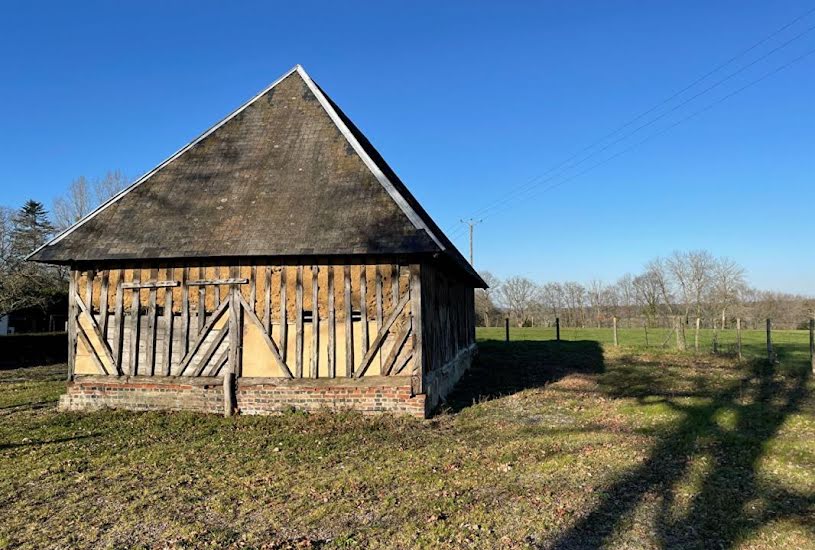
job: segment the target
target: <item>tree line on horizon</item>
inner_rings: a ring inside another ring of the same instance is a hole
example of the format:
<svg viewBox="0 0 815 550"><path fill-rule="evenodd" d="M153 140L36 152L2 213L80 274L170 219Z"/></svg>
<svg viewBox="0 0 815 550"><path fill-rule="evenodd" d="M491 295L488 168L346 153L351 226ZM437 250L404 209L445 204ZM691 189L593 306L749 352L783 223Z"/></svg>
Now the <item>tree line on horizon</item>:
<svg viewBox="0 0 815 550"><path fill-rule="evenodd" d="M55 235L66 229L128 185L129 181L120 171L109 171L102 178L91 179L81 176L72 181L65 193L54 200L50 212L41 201L30 199L16 209L0 205L0 317L16 311L32 308L46 309L67 295L68 283L68 273L66 268L26 262L25 258Z"/></svg>
<svg viewBox="0 0 815 550"><path fill-rule="evenodd" d="M538 283L526 277L514 276L501 280L488 271L480 273L491 288L476 291L476 317L480 326L498 326L507 317L514 326L552 326L558 318L563 327L611 327L615 317L624 326L672 327L678 318L687 325L694 324L698 318L702 327L718 329L734 328L737 318L744 328L763 328L766 319L771 319L777 328L805 328L815 315L815 298L782 292L755 289L748 284L745 269L730 258L716 257L707 250L674 251L670 256L656 258L646 263L641 271L635 274L628 273L611 283L596 279L584 284L574 281Z"/></svg>

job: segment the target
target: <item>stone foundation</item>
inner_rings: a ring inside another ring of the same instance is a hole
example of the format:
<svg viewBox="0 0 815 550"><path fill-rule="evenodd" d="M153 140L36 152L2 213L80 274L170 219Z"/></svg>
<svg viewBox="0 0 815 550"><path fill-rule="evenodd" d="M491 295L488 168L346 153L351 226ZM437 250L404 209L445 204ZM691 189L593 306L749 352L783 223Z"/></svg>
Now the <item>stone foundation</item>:
<svg viewBox="0 0 815 550"><path fill-rule="evenodd" d="M291 408L312 412L323 410L355 410L367 415L387 412L425 418L427 414L426 395L412 396L409 377L366 377L360 380L332 379L315 379L241 378L236 385L237 406L241 414L275 414ZM68 392L60 398L59 406L61 410L95 410L110 408L141 411L150 410L181 410L223 414L223 379L219 377L195 378L191 377L95 376L78 376L68 386Z"/></svg>

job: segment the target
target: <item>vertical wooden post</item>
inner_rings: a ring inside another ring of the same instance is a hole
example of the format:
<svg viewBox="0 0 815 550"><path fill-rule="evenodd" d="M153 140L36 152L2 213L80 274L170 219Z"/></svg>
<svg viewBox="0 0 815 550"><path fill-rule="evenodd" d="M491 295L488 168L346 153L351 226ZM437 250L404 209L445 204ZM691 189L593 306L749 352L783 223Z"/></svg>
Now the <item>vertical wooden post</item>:
<svg viewBox="0 0 815 550"><path fill-rule="evenodd" d="M336 378L336 329L335 306L335 278L333 266L328 266L328 282L327 286L328 298L328 355L327 362L328 378Z"/></svg>
<svg viewBox="0 0 815 550"><path fill-rule="evenodd" d="M814 374L815 372L815 319L810 319L809 324L810 348L811 369Z"/></svg>
<svg viewBox="0 0 815 550"><path fill-rule="evenodd" d="M559 317L556 317L555 321L556 335L556 341L560 342L560 321Z"/></svg>
<svg viewBox="0 0 815 550"><path fill-rule="evenodd" d="M700 325L700 321L701 321L699 317L698 318L697 316L695 325L694 348L696 353L700 352L699 351L699 347Z"/></svg>
<svg viewBox="0 0 815 550"><path fill-rule="evenodd" d="M122 285L124 281L125 269L119 269L118 274L114 310L114 328L113 347L114 359L117 369L121 373L127 372L122 363L123 351L124 325L124 291Z"/></svg>
<svg viewBox="0 0 815 550"><path fill-rule="evenodd" d="M320 333L319 322L319 283L318 279L319 273L319 266L312 266L312 332L311 351L310 372L311 378L317 378L319 370L319 337Z"/></svg>
<svg viewBox="0 0 815 550"><path fill-rule="evenodd" d="M643 321L643 325L645 334L645 345L647 349L649 347L648 328L648 321L646 317Z"/></svg>
<svg viewBox="0 0 815 550"><path fill-rule="evenodd" d="M771 331L772 332L771 319L767 318L766 321L766 331L767 353L768 361L772 364L774 361L774 355L773 351Z"/></svg>
<svg viewBox="0 0 815 550"><path fill-rule="evenodd" d="M224 395L224 416L232 416L236 408L236 397L235 392L236 378L240 376L240 369L242 332L240 320L241 316L241 305L239 295L240 291L236 284L229 287L229 316L228 325L229 347L228 363L224 371L223 391ZM238 267L231 267L231 278L237 278L240 272Z"/></svg>
<svg viewBox="0 0 815 550"><path fill-rule="evenodd" d="M100 316L99 324L102 338L107 343L108 327L108 304L109 282L109 270L105 269L102 273L101 281L100 302L99 308Z"/></svg>
<svg viewBox="0 0 815 550"><path fill-rule="evenodd" d="M284 266L281 267L280 307L280 351L283 362L287 362L288 336L287 294L287 268Z"/></svg>
<svg viewBox="0 0 815 550"><path fill-rule="evenodd" d="M684 328L683 321L681 316L675 316L674 322L676 335L676 346L679 351L686 351L686 344L684 334Z"/></svg>
<svg viewBox="0 0 815 550"><path fill-rule="evenodd" d="M138 361L140 334L140 291L138 287L132 290L131 303L131 311L130 350L129 373L132 377L138 374ZM132 271L133 273L133 283L140 283L140 273L141 271L139 267L134 267Z"/></svg>
<svg viewBox="0 0 815 550"><path fill-rule="evenodd" d="M196 336L198 337L202 332L205 325L206 317L206 287L202 285L203 286L197 286L197 295L198 299L197 324ZM206 277L205 267L199 265L198 270L198 276L199 280L204 280ZM239 272L235 272L233 267L233 274L237 273L236 277L239 276Z"/></svg>
<svg viewBox="0 0 815 550"><path fill-rule="evenodd" d="M741 319L737 317L736 321L737 343L737 354L740 361L742 358L742 347L741 324Z"/></svg>
<svg viewBox="0 0 815 550"><path fill-rule="evenodd" d="M263 321L264 331L271 336L271 292L272 272L271 267L267 265L264 268L264 300Z"/></svg>
<svg viewBox="0 0 815 550"><path fill-rule="evenodd" d="M185 267L182 269L181 288L182 295L181 314L181 354L182 356L186 355L189 349L190 321L189 288L188 283L190 272L190 267Z"/></svg>
<svg viewBox="0 0 815 550"><path fill-rule="evenodd" d="M510 331L509 322L510 322L508 317L506 317L505 320L505 342L509 344L510 338Z"/></svg>
<svg viewBox="0 0 815 550"><path fill-rule="evenodd" d="M422 321L422 313L423 301L421 295L422 288L421 279L422 273L420 264L411 264L409 268L410 270L410 284L409 288L410 296L410 310L412 331L413 349L413 359L414 365L411 380L411 389L413 394L417 395L424 392L425 357L423 351L423 335L424 327Z"/></svg>
<svg viewBox="0 0 815 550"><path fill-rule="evenodd" d="M173 325L174 321L173 304L173 287L167 287L164 293L164 326L165 330L164 335L163 361L162 372L163 376L169 376L171 372L173 345ZM174 267L167 267L167 275L168 279L174 279Z"/></svg>
<svg viewBox="0 0 815 550"><path fill-rule="evenodd" d="M343 266L344 292L345 331L346 370L346 377L352 377L354 373L354 354L353 321L352 316L353 312L352 303L351 270L350 265Z"/></svg>
<svg viewBox="0 0 815 550"><path fill-rule="evenodd" d="M298 265L296 270L295 293L295 378L303 378L303 347L304 343L303 338L303 265Z"/></svg>
<svg viewBox="0 0 815 550"><path fill-rule="evenodd" d="M157 288L151 288L148 293L147 330L148 332L146 346L147 374L152 377L155 373L155 367L157 332ZM158 277L158 270L154 267L150 272L149 278L150 282L155 283Z"/></svg>
<svg viewBox="0 0 815 550"><path fill-rule="evenodd" d="M360 268L360 320L361 342L361 352L363 356L367 353L369 345L368 322L367 293L367 266L363 264Z"/></svg>
<svg viewBox="0 0 815 550"><path fill-rule="evenodd" d="M619 347L618 338L618 325L617 318L615 315L613 318L613 343L615 347Z"/></svg>
<svg viewBox="0 0 815 550"><path fill-rule="evenodd" d="M67 377L69 381L73 380L75 369L75 364L77 340L77 320L78 310L75 297L77 293L77 284L78 272L72 269L70 273L69 284L69 306L68 329L68 343L69 347L68 354L68 375Z"/></svg>

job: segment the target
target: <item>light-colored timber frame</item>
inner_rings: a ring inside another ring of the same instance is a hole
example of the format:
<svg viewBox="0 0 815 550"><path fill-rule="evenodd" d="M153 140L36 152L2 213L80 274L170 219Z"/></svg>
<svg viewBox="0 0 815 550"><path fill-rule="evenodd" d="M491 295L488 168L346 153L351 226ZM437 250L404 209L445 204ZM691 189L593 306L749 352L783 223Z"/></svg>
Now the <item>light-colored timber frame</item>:
<svg viewBox="0 0 815 550"><path fill-rule="evenodd" d="M69 379L79 375L221 377L225 387L225 413L232 413L235 378L248 377L289 379L310 378L343 378L349 383L367 376L408 377L413 394L422 394L425 371L443 363L474 342L472 288L445 280L442 272L429 265L389 263L361 264L356 263L284 264L256 259L234 264L211 262L162 263L97 269L81 268L71 270L69 300ZM258 367L257 354L267 357ZM254 366L244 369L245 357Z"/></svg>

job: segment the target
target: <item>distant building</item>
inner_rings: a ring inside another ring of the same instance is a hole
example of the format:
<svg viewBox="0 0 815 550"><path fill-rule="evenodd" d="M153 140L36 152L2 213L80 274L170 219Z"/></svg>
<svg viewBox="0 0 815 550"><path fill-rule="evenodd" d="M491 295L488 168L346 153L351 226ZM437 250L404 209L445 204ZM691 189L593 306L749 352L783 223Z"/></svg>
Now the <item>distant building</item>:
<svg viewBox="0 0 815 550"><path fill-rule="evenodd" d="M266 413L292 406L306 410L355 408L364 412L396 411L425 417L443 399L469 365L475 349L474 288L486 286L365 137L299 65L253 99L34 254L31 260L71 266L69 361L73 380L61 405L66 408L112 407Z"/></svg>

